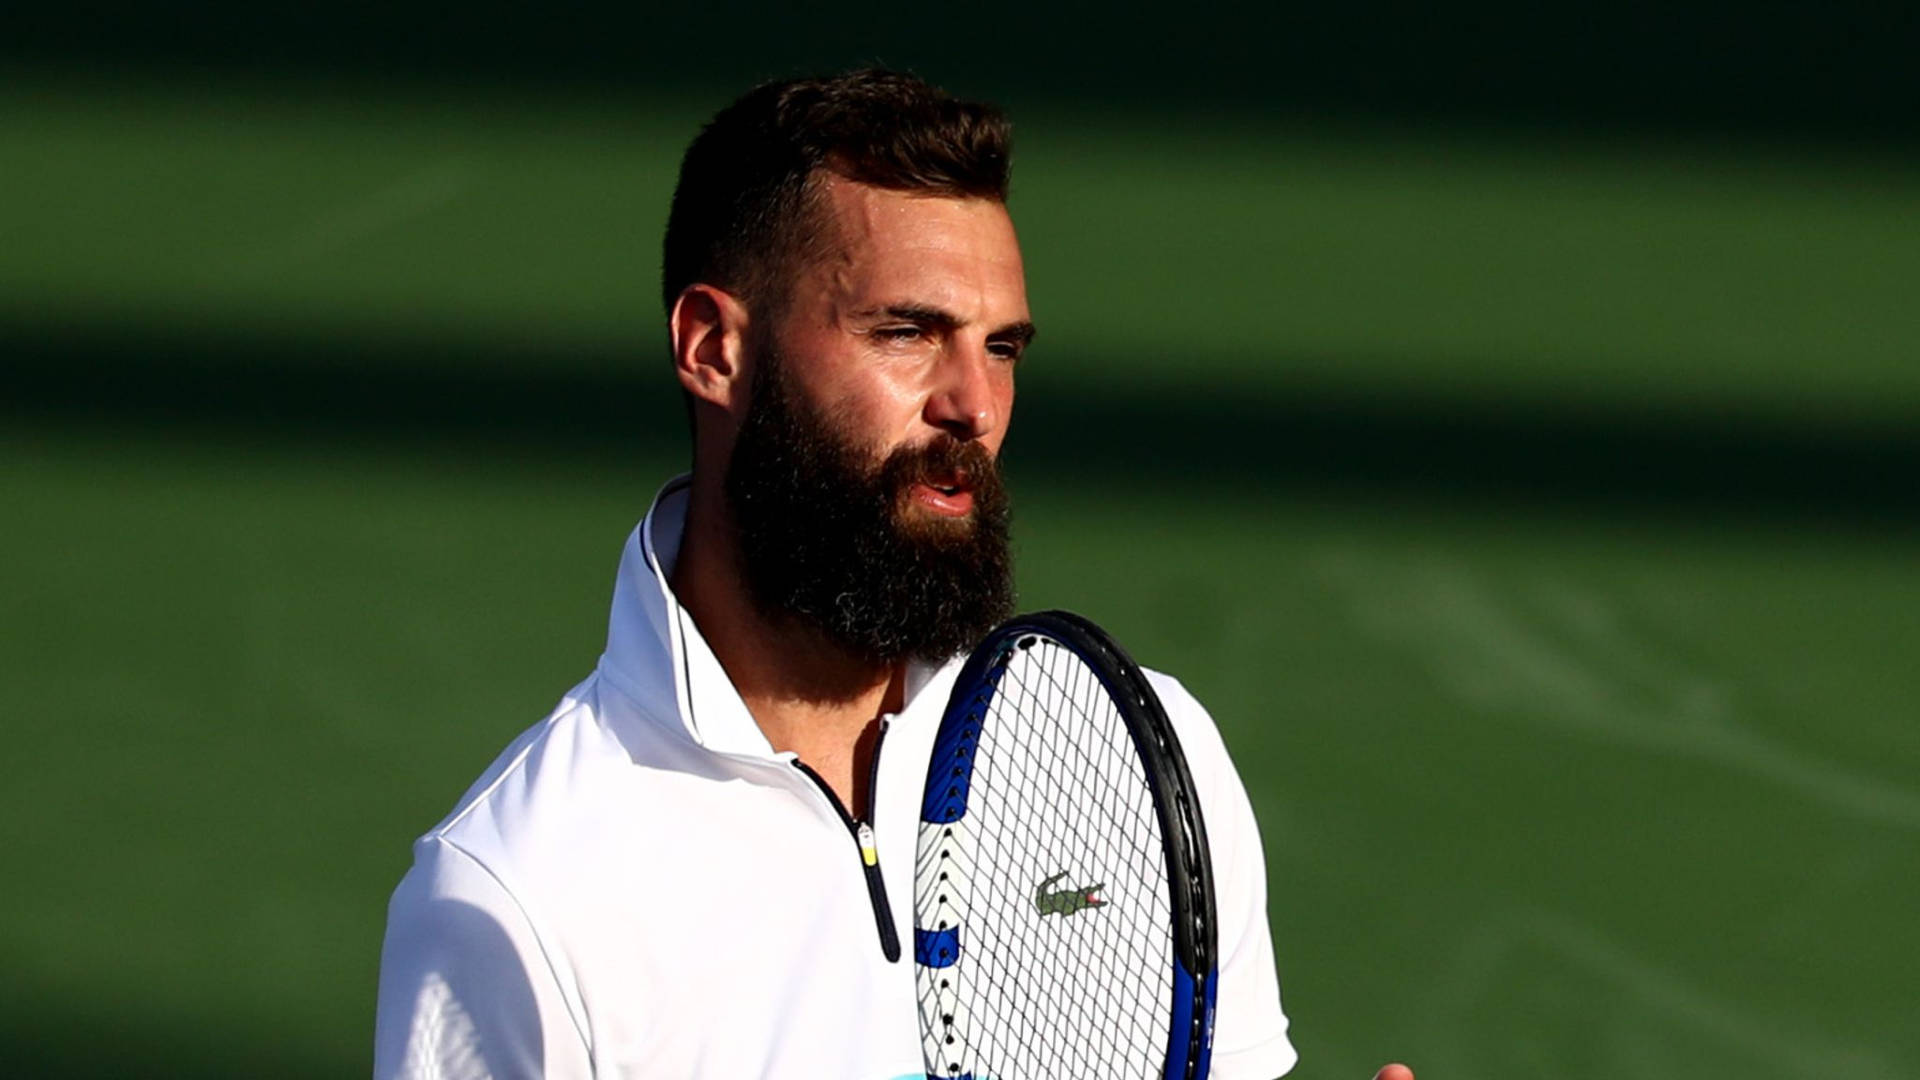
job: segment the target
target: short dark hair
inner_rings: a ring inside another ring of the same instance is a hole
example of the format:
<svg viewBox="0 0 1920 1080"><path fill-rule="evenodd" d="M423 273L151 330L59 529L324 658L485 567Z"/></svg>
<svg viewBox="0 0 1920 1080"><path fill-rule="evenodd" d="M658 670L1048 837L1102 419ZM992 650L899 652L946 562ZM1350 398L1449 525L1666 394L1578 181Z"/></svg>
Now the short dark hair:
<svg viewBox="0 0 1920 1080"><path fill-rule="evenodd" d="M1006 201L1010 166L1010 123L996 106L960 100L914 76L880 69L862 69L828 77L769 83L753 89L718 113L691 143L683 159L665 235L662 275L663 304L669 311L686 286L702 281L736 292L749 301L784 299L781 281L819 242L818 191L822 171L889 190Z"/></svg>

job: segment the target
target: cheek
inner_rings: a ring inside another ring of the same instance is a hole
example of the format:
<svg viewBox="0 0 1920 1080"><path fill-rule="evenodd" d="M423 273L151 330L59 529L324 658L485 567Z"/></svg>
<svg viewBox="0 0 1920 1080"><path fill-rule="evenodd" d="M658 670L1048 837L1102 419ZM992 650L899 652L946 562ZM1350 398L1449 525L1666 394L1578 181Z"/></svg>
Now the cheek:
<svg viewBox="0 0 1920 1080"><path fill-rule="evenodd" d="M846 388L845 415L851 427L876 444L895 445L921 439L929 391L923 379L908 377L877 377Z"/></svg>
<svg viewBox="0 0 1920 1080"><path fill-rule="evenodd" d="M1015 400L1015 383L1013 367L1008 367L995 384L995 401L999 422L986 440L989 450L997 456L999 449L1007 434L1013 418L1013 408Z"/></svg>
<svg viewBox="0 0 1920 1080"><path fill-rule="evenodd" d="M883 459L897 446L916 440L923 399L908 388L892 388L869 384L843 385L829 392L819 403L821 414L846 443L868 449L875 460Z"/></svg>

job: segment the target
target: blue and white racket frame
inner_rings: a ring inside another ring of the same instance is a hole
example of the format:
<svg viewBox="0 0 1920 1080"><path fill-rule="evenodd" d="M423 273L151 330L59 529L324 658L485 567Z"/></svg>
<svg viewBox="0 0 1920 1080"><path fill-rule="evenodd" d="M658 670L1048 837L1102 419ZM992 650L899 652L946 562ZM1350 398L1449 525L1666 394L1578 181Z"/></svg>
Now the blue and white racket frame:
<svg viewBox="0 0 1920 1080"><path fill-rule="evenodd" d="M1162 704L1137 663L1100 627L1080 615L1062 609L1016 615L991 631L972 652L958 676L934 741L922 805L922 827L954 822L965 815L978 728L1012 652L1042 636L1071 649L1096 674L1124 720L1147 777L1161 831L1169 892L1173 965L1164 1080L1204 1080L1209 1074L1218 972L1217 917L1210 852L1198 796L1176 734ZM938 965L933 956L960 926L944 932L915 927L916 963Z"/></svg>

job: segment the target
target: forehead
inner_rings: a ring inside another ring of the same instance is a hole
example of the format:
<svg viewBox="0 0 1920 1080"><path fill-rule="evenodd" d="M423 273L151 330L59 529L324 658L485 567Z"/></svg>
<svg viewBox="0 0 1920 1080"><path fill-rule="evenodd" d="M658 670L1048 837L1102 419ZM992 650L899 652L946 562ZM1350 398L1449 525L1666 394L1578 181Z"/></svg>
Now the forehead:
<svg viewBox="0 0 1920 1080"><path fill-rule="evenodd" d="M823 257L812 268L832 291L878 302L909 300L959 308L991 308L971 313L983 317L1026 319L1023 265L1013 224L1004 204L988 199L919 194L882 189L828 174L821 190L821 209L826 220Z"/></svg>

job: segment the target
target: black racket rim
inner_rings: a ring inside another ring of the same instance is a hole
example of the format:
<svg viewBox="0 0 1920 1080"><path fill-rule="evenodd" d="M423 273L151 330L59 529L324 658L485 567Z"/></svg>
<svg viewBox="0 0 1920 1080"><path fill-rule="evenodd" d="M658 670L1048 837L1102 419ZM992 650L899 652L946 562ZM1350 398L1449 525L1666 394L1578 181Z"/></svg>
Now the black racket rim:
<svg viewBox="0 0 1920 1080"><path fill-rule="evenodd" d="M972 652L961 671L941 723L942 731L980 716L989 674L1026 636L1043 635L1071 649L1088 664L1116 704L1143 765L1161 831L1168 880L1173 954L1191 982L1185 989L1176 984L1175 994L1189 993L1189 1000L1171 1002L1173 1025L1188 1024L1185 1053L1170 1050L1170 1062L1186 1080L1203 1076L1210 1058L1211 1016L1217 953L1217 923L1210 854L1202 812L1184 753L1167 713L1139 665L1109 634L1085 617L1062 609L1016 615L991 631ZM930 773L922 804L933 802L949 780Z"/></svg>

